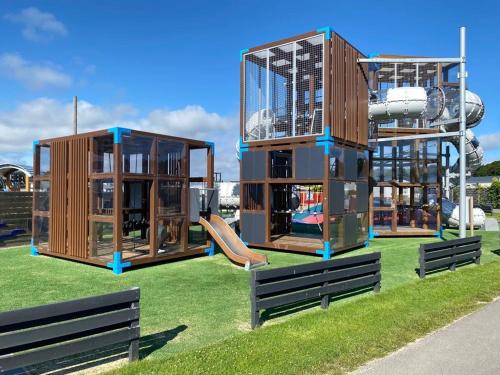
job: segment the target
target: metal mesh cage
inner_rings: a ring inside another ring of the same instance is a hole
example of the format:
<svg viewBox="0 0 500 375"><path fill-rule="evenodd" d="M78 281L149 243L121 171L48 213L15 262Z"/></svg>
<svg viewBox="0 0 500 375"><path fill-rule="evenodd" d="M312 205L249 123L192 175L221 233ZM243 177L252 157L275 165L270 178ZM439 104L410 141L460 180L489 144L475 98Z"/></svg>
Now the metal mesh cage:
<svg viewBox="0 0 500 375"><path fill-rule="evenodd" d="M249 53L244 56L244 141L251 141L322 134L323 130L323 56L324 34L307 38Z"/></svg>

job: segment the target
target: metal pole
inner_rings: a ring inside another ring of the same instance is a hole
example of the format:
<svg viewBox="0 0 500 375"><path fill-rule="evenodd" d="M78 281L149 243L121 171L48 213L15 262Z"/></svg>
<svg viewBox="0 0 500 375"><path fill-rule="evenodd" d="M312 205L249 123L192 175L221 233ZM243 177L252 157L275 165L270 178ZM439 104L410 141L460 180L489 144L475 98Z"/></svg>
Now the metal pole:
<svg viewBox="0 0 500 375"><path fill-rule="evenodd" d="M459 238L466 238L466 162L465 151L466 141L465 137L466 125L465 102L466 88L466 53L465 55L466 44L465 27L460 27L460 71L459 75L460 85L460 122L459 133L460 131L459 140L459 169L460 173L459 180L459 187L460 191L459 202Z"/></svg>
<svg viewBox="0 0 500 375"><path fill-rule="evenodd" d="M77 106L78 100L77 96L74 96L73 99L73 110L74 108L73 115L73 133L75 136L78 132L77 115Z"/></svg>
<svg viewBox="0 0 500 375"><path fill-rule="evenodd" d="M446 145L446 158L445 167L446 165L445 174L445 193L446 199L451 200L452 202L452 198L450 196L450 146Z"/></svg>

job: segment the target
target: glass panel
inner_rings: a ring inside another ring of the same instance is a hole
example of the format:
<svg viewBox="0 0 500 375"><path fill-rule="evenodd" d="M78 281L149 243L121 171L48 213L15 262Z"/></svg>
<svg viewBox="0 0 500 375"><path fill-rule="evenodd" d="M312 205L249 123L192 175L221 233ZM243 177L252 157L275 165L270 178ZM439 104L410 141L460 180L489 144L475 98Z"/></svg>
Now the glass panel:
<svg viewBox="0 0 500 375"><path fill-rule="evenodd" d="M243 184L244 208L246 210L264 210L264 184Z"/></svg>
<svg viewBox="0 0 500 375"><path fill-rule="evenodd" d="M356 211L357 185L353 182L349 182L344 184L344 209L347 213L348 212Z"/></svg>
<svg viewBox="0 0 500 375"><path fill-rule="evenodd" d="M357 216L357 243L361 243L367 240L368 238L368 213L358 213Z"/></svg>
<svg viewBox="0 0 500 375"><path fill-rule="evenodd" d="M152 154L153 138L141 136L123 136L122 141L122 169L123 173L144 174L148 174L152 173Z"/></svg>
<svg viewBox="0 0 500 375"><path fill-rule="evenodd" d="M377 229L389 230L391 229L392 221L392 211L375 211L373 212L374 222L374 228Z"/></svg>
<svg viewBox="0 0 500 375"><path fill-rule="evenodd" d="M344 175L344 166L343 153L343 149L337 146L332 149L330 153L329 166L329 178L342 178Z"/></svg>
<svg viewBox="0 0 500 375"><path fill-rule="evenodd" d="M167 216L180 215L184 214L184 208L182 204L182 196L184 189L184 183L181 181L165 181L159 180L158 184L158 216Z"/></svg>
<svg viewBox="0 0 500 375"><path fill-rule="evenodd" d="M91 191L92 195L91 200L91 214L96 215L113 215L113 198L114 184L112 179L100 179L98 180L92 180L91 185Z"/></svg>
<svg viewBox="0 0 500 375"><path fill-rule="evenodd" d="M113 148L114 144L113 139L113 135L105 135L107 136L95 137L93 140L93 162L92 171L95 173L112 173L114 161L113 156Z"/></svg>
<svg viewBox="0 0 500 375"><path fill-rule="evenodd" d="M158 226L157 251L159 255L169 254L181 251L184 251L183 238L184 218L173 218L169 219L158 219Z"/></svg>
<svg viewBox="0 0 500 375"><path fill-rule="evenodd" d="M39 169L39 175L42 176L46 176L50 175L50 146L48 145L43 145L38 148L40 153L39 164L40 162Z"/></svg>
<svg viewBox="0 0 500 375"><path fill-rule="evenodd" d="M358 150L357 155L357 175L358 179L362 179L363 180L368 178L369 169L368 152L368 151L359 152Z"/></svg>
<svg viewBox="0 0 500 375"><path fill-rule="evenodd" d="M97 222L91 222L91 243L90 245L91 255L95 257L97 256L110 255L114 252L113 241L113 223Z"/></svg>
<svg viewBox="0 0 500 375"><path fill-rule="evenodd" d="M36 181L34 184L34 207L35 211L49 211L50 193L50 181Z"/></svg>
<svg viewBox="0 0 500 375"><path fill-rule="evenodd" d="M33 238L34 242L34 246L47 247L49 238L49 217L43 217L35 216L34 219Z"/></svg>
<svg viewBox="0 0 500 375"><path fill-rule="evenodd" d="M184 144L179 142L159 140L158 145L158 174L176 177L181 177L185 175L184 166L186 155Z"/></svg>
<svg viewBox="0 0 500 375"><path fill-rule="evenodd" d="M392 205L392 187L373 187L373 206L376 207L391 207Z"/></svg>
<svg viewBox="0 0 500 375"><path fill-rule="evenodd" d="M286 150L284 151L270 151L270 158L271 162L270 165L270 178L292 178L292 150Z"/></svg>
<svg viewBox="0 0 500 375"><path fill-rule="evenodd" d="M333 249L337 249L343 247L345 244L345 238L344 227L343 216L332 216L330 219L330 234L331 244Z"/></svg>
<svg viewBox="0 0 500 375"><path fill-rule="evenodd" d="M192 248L206 245L208 238L208 232L200 225L190 225L189 227L188 236L189 248Z"/></svg>

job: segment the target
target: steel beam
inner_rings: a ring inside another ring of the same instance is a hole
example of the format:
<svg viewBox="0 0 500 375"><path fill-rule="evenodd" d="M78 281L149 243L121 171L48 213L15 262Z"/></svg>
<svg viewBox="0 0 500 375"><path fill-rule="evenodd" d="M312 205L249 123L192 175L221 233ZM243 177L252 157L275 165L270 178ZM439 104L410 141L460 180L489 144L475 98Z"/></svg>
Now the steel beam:
<svg viewBox="0 0 500 375"><path fill-rule="evenodd" d="M384 142L388 141L409 140L419 139L434 138L444 138L458 136L460 135L460 132L447 132L443 133L439 133L421 134L401 136L372 139L369 139L369 142Z"/></svg>
<svg viewBox="0 0 500 375"><path fill-rule="evenodd" d="M457 63L461 63L461 58L359 58L357 63Z"/></svg>
<svg viewBox="0 0 500 375"><path fill-rule="evenodd" d="M460 89L460 112L459 159L459 169L460 173L459 180L459 189L460 193L459 204L459 234L460 238L466 238L466 157L465 153L466 141L465 137L466 127L466 115L465 111L466 91L466 31L465 27L460 27L460 69L459 73Z"/></svg>

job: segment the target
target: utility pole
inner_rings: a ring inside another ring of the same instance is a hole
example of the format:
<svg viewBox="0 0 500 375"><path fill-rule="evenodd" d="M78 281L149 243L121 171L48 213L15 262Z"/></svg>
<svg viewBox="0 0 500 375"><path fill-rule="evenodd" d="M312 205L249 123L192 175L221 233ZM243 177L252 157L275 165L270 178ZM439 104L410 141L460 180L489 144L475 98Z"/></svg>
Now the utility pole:
<svg viewBox="0 0 500 375"><path fill-rule="evenodd" d="M78 100L77 96L74 96L73 99L73 133L74 135L78 134L77 114L78 104Z"/></svg>
<svg viewBox="0 0 500 375"><path fill-rule="evenodd" d="M460 70L459 74L460 90L460 105L459 150L459 169L460 173L459 180L459 188L460 192L459 199L459 238L466 238L466 159L465 152L466 140L465 138L466 126L465 99L466 95L466 40L465 27L460 27Z"/></svg>

